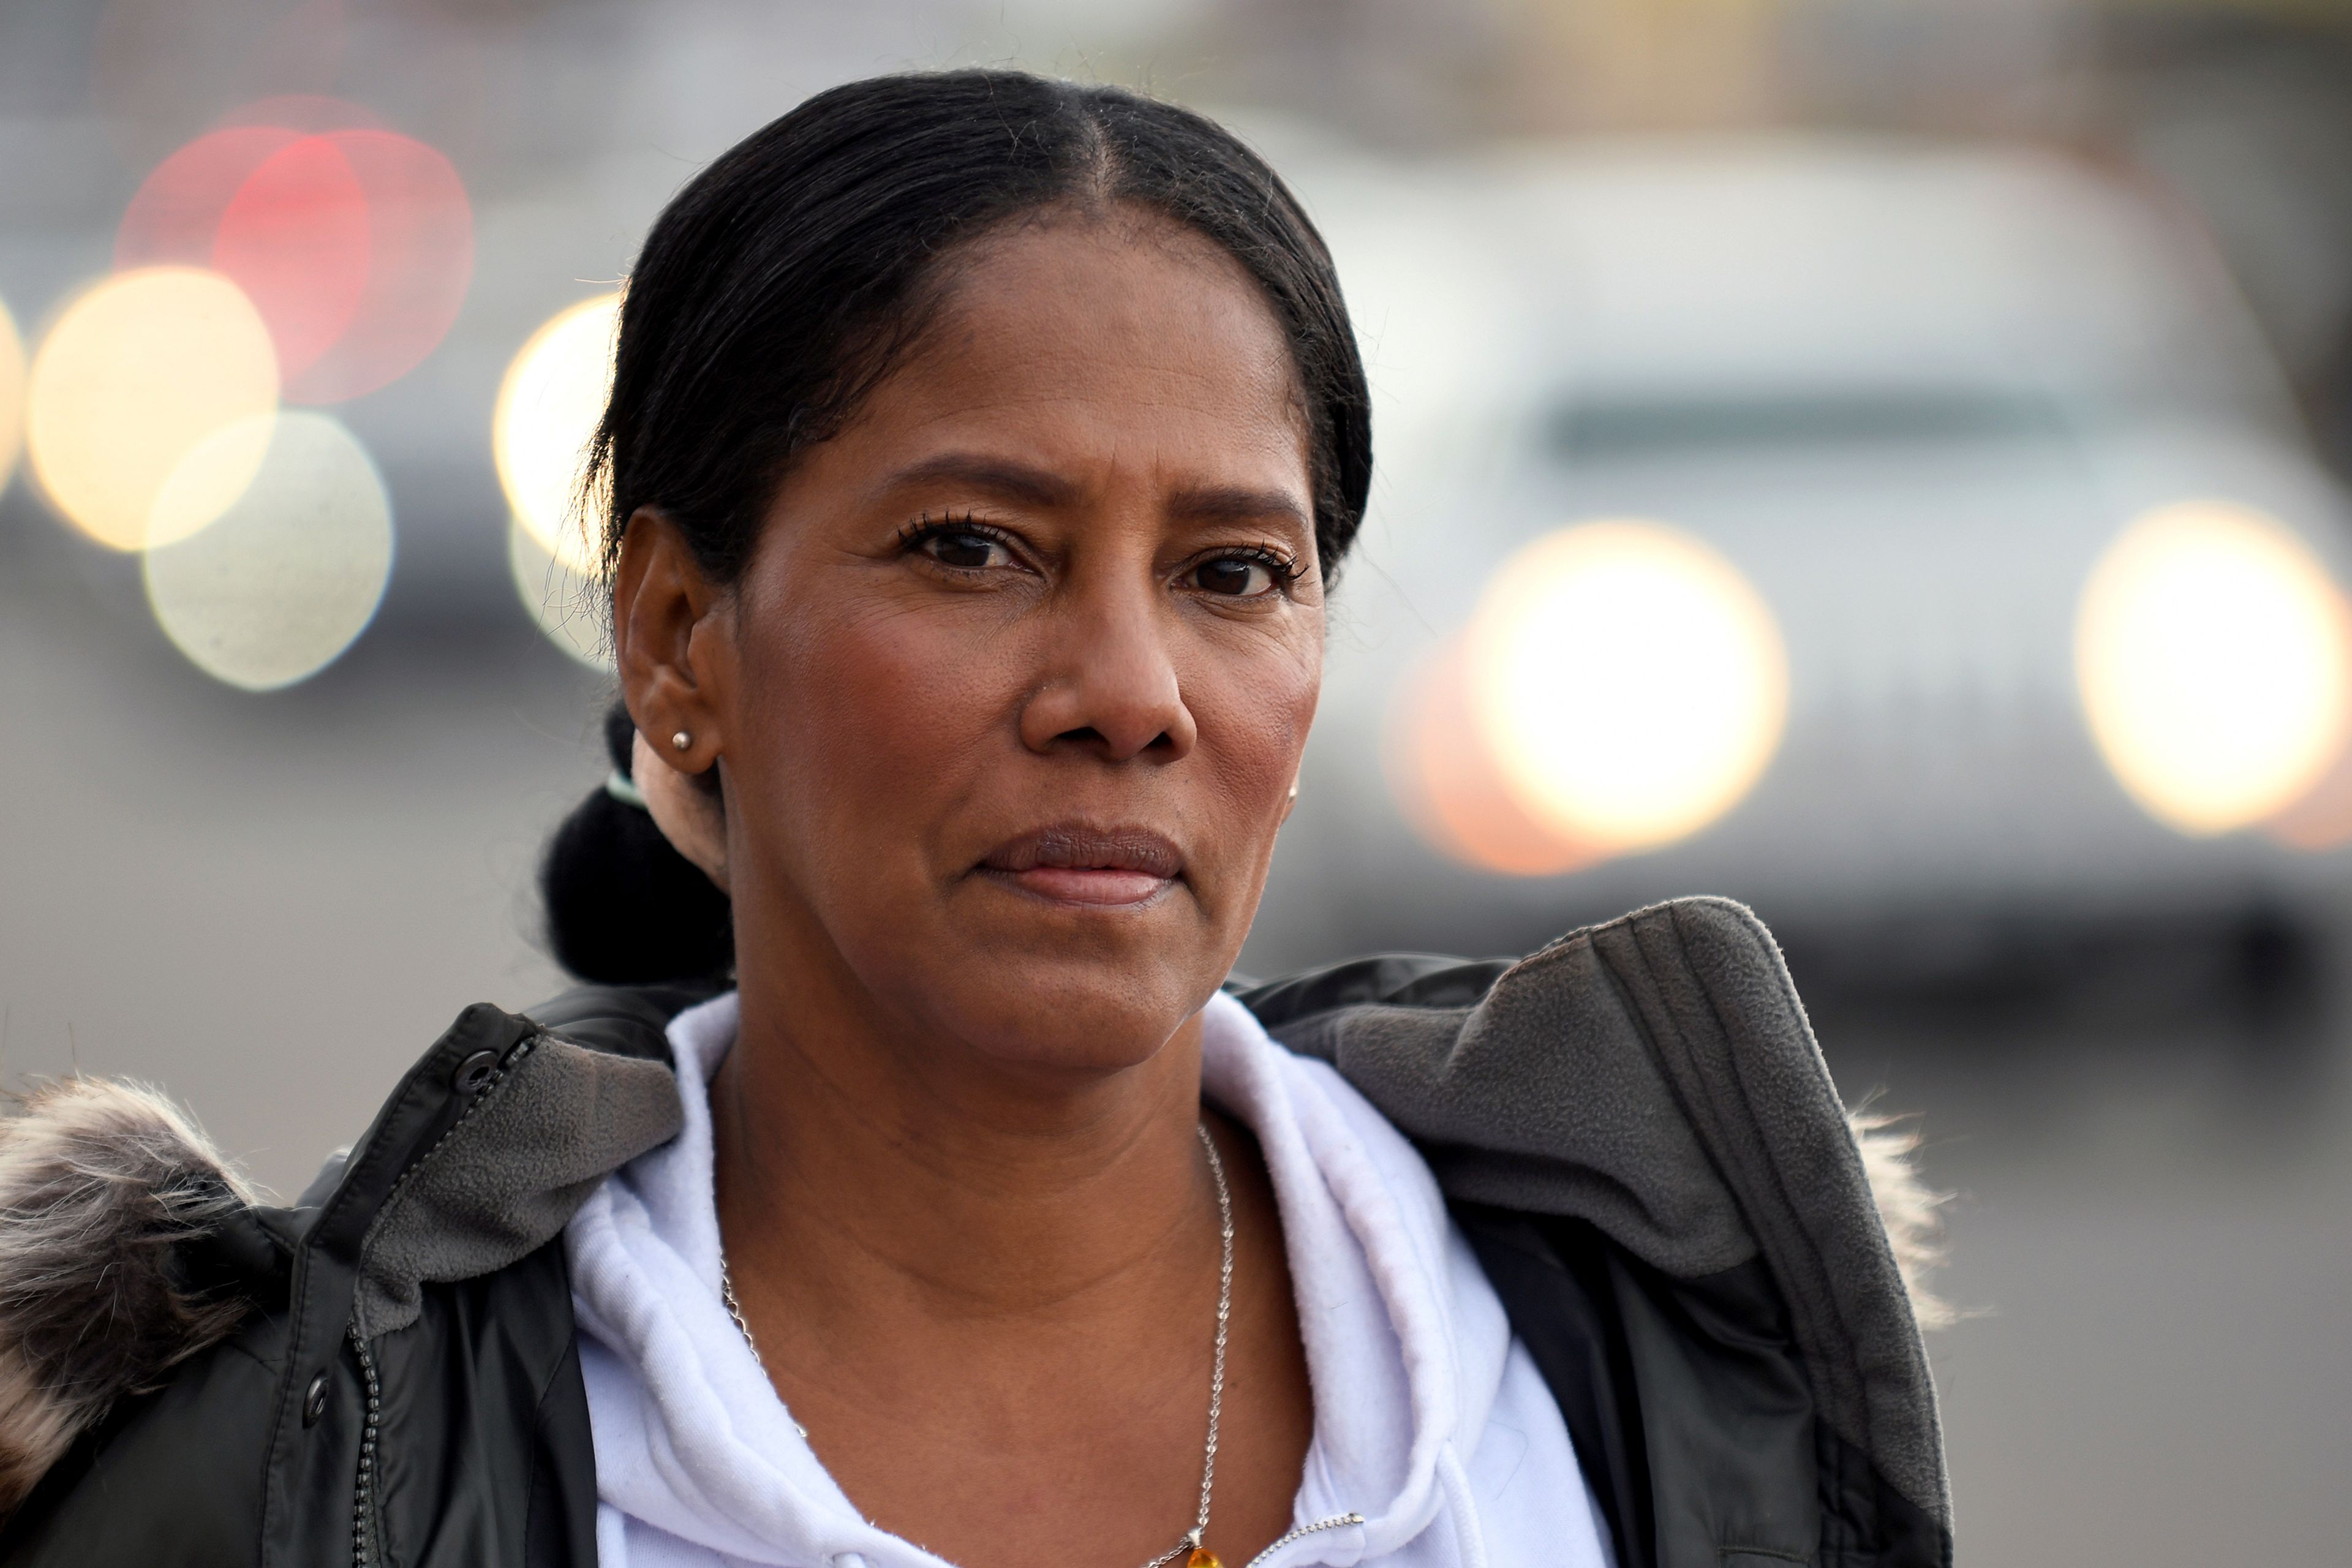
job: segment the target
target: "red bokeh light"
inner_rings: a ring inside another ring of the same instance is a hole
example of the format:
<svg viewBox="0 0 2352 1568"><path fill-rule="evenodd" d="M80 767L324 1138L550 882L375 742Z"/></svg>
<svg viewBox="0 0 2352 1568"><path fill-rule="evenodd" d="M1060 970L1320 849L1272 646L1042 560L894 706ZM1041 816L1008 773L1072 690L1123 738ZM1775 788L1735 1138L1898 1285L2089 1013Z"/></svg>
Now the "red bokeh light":
<svg viewBox="0 0 2352 1568"><path fill-rule="evenodd" d="M352 327L373 272L371 201L350 161L332 136L299 136L270 154L241 182L218 217L210 258L211 268L236 280L257 304L277 347L282 379L291 395Z"/></svg>
<svg viewBox="0 0 2352 1568"><path fill-rule="evenodd" d="M316 404L341 401L380 387L413 369L446 335L471 279L473 245L470 206L456 171L439 153L422 142L367 123L365 115L324 100L294 98L255 107L294 123L236 124L198 137L160 164L131 200L118 234L116 265L192 264L221 271L245 289L271 331L289 401Z"/></svg>

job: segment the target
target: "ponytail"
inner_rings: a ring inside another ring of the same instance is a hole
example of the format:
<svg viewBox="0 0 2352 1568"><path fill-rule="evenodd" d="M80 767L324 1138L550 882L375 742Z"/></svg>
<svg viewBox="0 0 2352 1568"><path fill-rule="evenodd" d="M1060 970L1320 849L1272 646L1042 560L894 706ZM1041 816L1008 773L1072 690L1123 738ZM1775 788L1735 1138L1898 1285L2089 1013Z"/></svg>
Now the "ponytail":
<svg viewBox="0 0 2352 1568"><path fill-rule="evenodd" d="M551 950L566 971L597 984L631 984L722 976L733 969L734 954L730 901L706 875L674 849L642 805L631 803L634 724L625 706L616 700L604 718L604 734L614 774L579 804L559 826L546 847L539 873Z"/></svg>

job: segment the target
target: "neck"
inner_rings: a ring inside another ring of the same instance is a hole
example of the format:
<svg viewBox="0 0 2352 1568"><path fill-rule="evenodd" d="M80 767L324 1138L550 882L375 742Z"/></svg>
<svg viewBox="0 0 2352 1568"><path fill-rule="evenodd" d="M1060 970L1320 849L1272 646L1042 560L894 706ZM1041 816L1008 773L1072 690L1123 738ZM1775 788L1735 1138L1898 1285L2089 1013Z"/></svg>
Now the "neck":
<svg viewBox="0 0 2352 1568"><path fill-rule="evenodd" d="M719 1218L740 1310L765 1371L844 1490L867 1517L960 1563L1062 1561L1073 1541L1093 1543L1110 1560L1147 1561L1191 1522L1197 1504L1221 1288L1218 1189L1198 1141L1202 1029L1196 1015L1162 1041L1118 1043L1118 1029L1078 1029L1097 1067L1040 1066L1001 1027L975 1039L901 1016L832 972L801 970L819 943L760 943L759 915L738 897L741 1030L711 1087ZM1244 1562L1287 1529L1313 1424L1312 1402L1273 1191L1241 1131L1212 1115L1231 1188L1234 1226L1231 1388L1210 1540L1229 1562Z"/></svg>
<svg viewBox="0 0 2352 1568"><path fill-rule="evenodd" d="M1214 1237L1214 1199L1197 1143L1201 1028L1197 1014L1145 1061L1112 1072L1057 1073L1006 1065L956 1037L915 1029L835 987L746 971L739 1040L712 1083L717 1198L731 1268L820 1322L840 1312L962 1322L1092 1316L1197 1269L1202 1237Z"/></svg>

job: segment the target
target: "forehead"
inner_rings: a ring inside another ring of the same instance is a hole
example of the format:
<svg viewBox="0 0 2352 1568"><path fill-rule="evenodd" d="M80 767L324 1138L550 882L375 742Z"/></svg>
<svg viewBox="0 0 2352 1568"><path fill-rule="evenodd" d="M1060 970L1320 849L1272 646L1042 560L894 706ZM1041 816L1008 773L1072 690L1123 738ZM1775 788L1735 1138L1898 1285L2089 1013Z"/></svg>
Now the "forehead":
<svg viewBox="0 0 2352 1568"><path fill-rule="evenodd" d="M951 260L923 334L871 397L856 423L869 438L955 440L992 432L1074 458L1108 447L1182 468L1246 466L1265 480L1267 467L1297 470L1290 482L1305 486L1306 423L1290 347L1260 288L1234 258L1205 237L1149 216L1118 209L1104 215L1056 212L1035 216L977 241Z"/></svg>

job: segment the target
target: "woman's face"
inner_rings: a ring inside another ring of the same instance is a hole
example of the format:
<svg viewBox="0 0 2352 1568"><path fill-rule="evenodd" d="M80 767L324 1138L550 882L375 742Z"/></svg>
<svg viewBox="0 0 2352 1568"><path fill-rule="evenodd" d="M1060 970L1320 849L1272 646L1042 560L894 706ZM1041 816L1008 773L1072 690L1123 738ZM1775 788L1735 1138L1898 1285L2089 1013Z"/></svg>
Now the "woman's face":
<svg viewBox="0 0 2352 1568"><path fill-rule="evenodd" d="M1213 243L1147 217L1057 216L1017 226L961 258L940 321L840 435L810 449L779 489L745 574L698 632L697 685L727 786L729 871L747 995L761 969L795 996L822 986L915 1038L957 1037L1004 1065L1099 1074L1147 1059L1212 994L1234 962L1257 904L1318 697L1324 625L1307 437L1286 340L1252 279Z"/></svg>

